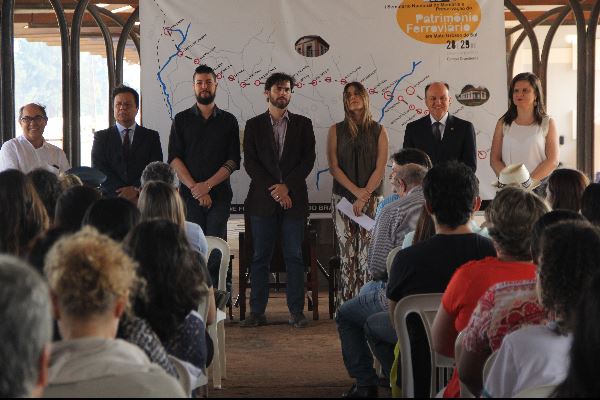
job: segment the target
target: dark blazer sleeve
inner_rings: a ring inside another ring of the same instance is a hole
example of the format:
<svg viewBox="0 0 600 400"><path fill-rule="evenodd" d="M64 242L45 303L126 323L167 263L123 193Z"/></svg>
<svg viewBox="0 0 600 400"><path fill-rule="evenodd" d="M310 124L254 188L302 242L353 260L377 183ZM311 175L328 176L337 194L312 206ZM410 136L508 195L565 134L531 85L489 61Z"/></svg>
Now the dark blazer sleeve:
<svg viewBox="0 0 600 400"><path fill-rule="evenodd" d="M238 122L236 118L233 118L234 122L231 131L229 132L230 136L230 139L228 153L228 160L235 162L236 166L236 170L240 168L241 157L240 150L240 140L239 135L240 135Z"/></svg>
<svg viewBox="0 0 600 400"><path fill-rule="evenodd" d="M160 136L158 132L153 130L147 130L152 134L150 135L151 139L151 153L150 157L151 161L158 161L162 162L163 160L163 155L161 143L160 138Z"/></svg>
<svg viewBox="0 0 600 400"><path fill-rule="evenodd" d="M299 163L284 177L283 182L287 185L290 190L297 187L304 187L308 176L313 168L316 157L315 146L315 137L311 119L301 117L301 132L302 142L300 148L295 150L301 152L301 159Z"/></svg>
<svg viewBox="0 0 600 400"><path fill-rule="evenodd" d="M179 114L175 116L172 122L169 138L168 145L168 157L167 162L170 163L176 158L183 160L185 153L185 145L183 142L182 134L178 131L179 119Z"/></svg>
<svg viewBox="0 0 600 400"><path fill-rule="evenodd" d="M409 123L406 127L405 132L403 144L403 148L414 148L415 146L413 136L414 132L413 134L414 128L413 130L414 125L413 123Z"/></svg>
<svg viewBox="0 0 600 400"><path fill-rule="evenodd" d="M264 190L273 185L279 183L278 179L267 170L261 160L261 154L264 158L264 152L260 147L258 137L260 130L260 118L254 118L247 121L244 133L243 150L244 148L244 166L249 176L252 180L252 184L259 188L264 188Z"/></svg>
<svg viewBox="0 0 600 400"><path fill-rule="evenodd" d="M111 154L117 157L119 149L110 149L110 137L113 128L102 130L95 132L92 148L92 167L98 169L108 177L103 187L106 191L109 194L113 193L118 187L125 186L122 178L115 170L113 166L115 162L115 158L109 158Z"/></svg>
<svg viewBox="0 0 600 400"><path fill-rule="evenodd" d="M474 127L472 123L465 121L465 125L464 138L462 150L460 157L460 161L472 168L473 171L475 172L477 168L476 143L476 135Z"/></svg>

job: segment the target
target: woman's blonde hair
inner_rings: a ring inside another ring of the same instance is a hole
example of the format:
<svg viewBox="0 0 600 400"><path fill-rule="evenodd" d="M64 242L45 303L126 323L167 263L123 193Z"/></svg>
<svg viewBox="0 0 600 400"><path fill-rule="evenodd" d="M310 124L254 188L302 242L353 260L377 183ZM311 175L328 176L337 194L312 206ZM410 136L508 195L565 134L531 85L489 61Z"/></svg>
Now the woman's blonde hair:
<svg viewBox="0 0 600 400"><path fill-rule="evenodd" d="M170 185L166 183L158 181L148 181L142 188L138 202L138 208L140 209L142 221L153 219L165 219L185 228L185 208L178 192Z"/></svg>
<svg viewBox="0 0 600 400"><path fill-rule="evenodd" d="M137 290L138 280L136 272L137 265L124 251L118 243L89 226L72 235L66 236L57 241L46 256L44 269L51 290L57 298L61 308L67 315L83 318L104 313L112 307L118 298L126 298Z"/></svg>
<svg viewBox="0 0 600 400"><path fill-rule="evenodd" d="M346 84L343 91L343 101L345 116L345 122L348 126L352 138L356 138L361 130L366 133L369 132L369 129L374 122L372 118L368 93L364 86L359 82L351 82ZM354 87L357 93L363 100L364 108L362 115L358 121L353 118L349 109L348 90L352 87Z"/></svg>

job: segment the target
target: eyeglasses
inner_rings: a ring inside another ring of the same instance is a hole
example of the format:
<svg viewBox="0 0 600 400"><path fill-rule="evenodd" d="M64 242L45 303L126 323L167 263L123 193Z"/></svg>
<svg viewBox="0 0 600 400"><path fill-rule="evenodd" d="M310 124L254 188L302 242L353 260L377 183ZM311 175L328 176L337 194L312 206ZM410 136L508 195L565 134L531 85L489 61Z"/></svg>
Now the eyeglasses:
<svg viewBox="0 0 600 400"><path fill-rule="evenodd" d="M46 120L46 117L45 117L41 115L38 115L34 117L25 116L20 118L20 122L26 124L33 122L39 123Z"/></svg>

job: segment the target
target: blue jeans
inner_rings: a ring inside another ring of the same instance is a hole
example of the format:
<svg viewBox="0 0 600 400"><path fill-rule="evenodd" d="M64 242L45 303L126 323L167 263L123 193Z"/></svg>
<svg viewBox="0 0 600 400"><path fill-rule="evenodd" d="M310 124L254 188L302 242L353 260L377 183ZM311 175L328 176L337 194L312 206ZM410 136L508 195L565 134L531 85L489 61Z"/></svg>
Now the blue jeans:
<svg viewBox="0 0 600 400"><path fill-rule="evenodd" d="M269 292L269 267L277 237L281 237L282 252L286 269L287 278L286 289L287 304L290 313L299 313L303 311L304 305L304 266L302 252L302 246L304 231L304 218L292 218L279 214L274 216L266 217L251 216L250 220L253 239L253 255L250 270L251 286L250 307L252 312L256 314L264 314L268 302Z"/></svg>
<svg viewBox="0 0 600 400"><path fill-rule="evenodd" d="M379 360L383 370L388 378L394 361L394 349L397 342L397 335L389 316L389 311L380 312L370 316L367 320L364 327L366 336L374 355Z"/></svg>
<svg viewBox="0 0 600 400"><path fill-rule="evenodd" d="M183 196L186 207L186 219L199 225L206 236L215 236L227 241L227 224L230 214L230 201L214 202L210 208L200 206L197 200L190 195ZM207 266L214 288L218 287L220 260L220 252L214 250L209 256Z"/></svg>
<svg viewBox="0 0 600 400"><path fill-rule="evenodd" d="M336 320L342 348L342 353L345 366L350 376L356 380L358 386L369 386L378 384L378 378L373 366L373 357L368 345L364 329L365 324L371 315L387 310L387 304L383 304L380 292L385 289L385 283L381 281L371 281L363 286L358 296L347 301L337 310Z"/></svg>

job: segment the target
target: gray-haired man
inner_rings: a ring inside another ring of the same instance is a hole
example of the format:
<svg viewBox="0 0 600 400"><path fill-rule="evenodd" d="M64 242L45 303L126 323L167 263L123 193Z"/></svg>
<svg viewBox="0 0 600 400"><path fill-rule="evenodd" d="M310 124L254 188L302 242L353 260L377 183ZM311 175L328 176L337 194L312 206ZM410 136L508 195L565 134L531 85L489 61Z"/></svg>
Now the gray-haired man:
<svg viewBox="0 0 600 400"><path fill-rule="evenodd" d="M48 382L48 370L52 325L49 293L46 285L41 276L21 260L11 256L0 256L0 322L0 360L2 360L2 369L0 373L0 397L41 397L44 388Z"/></svg>

